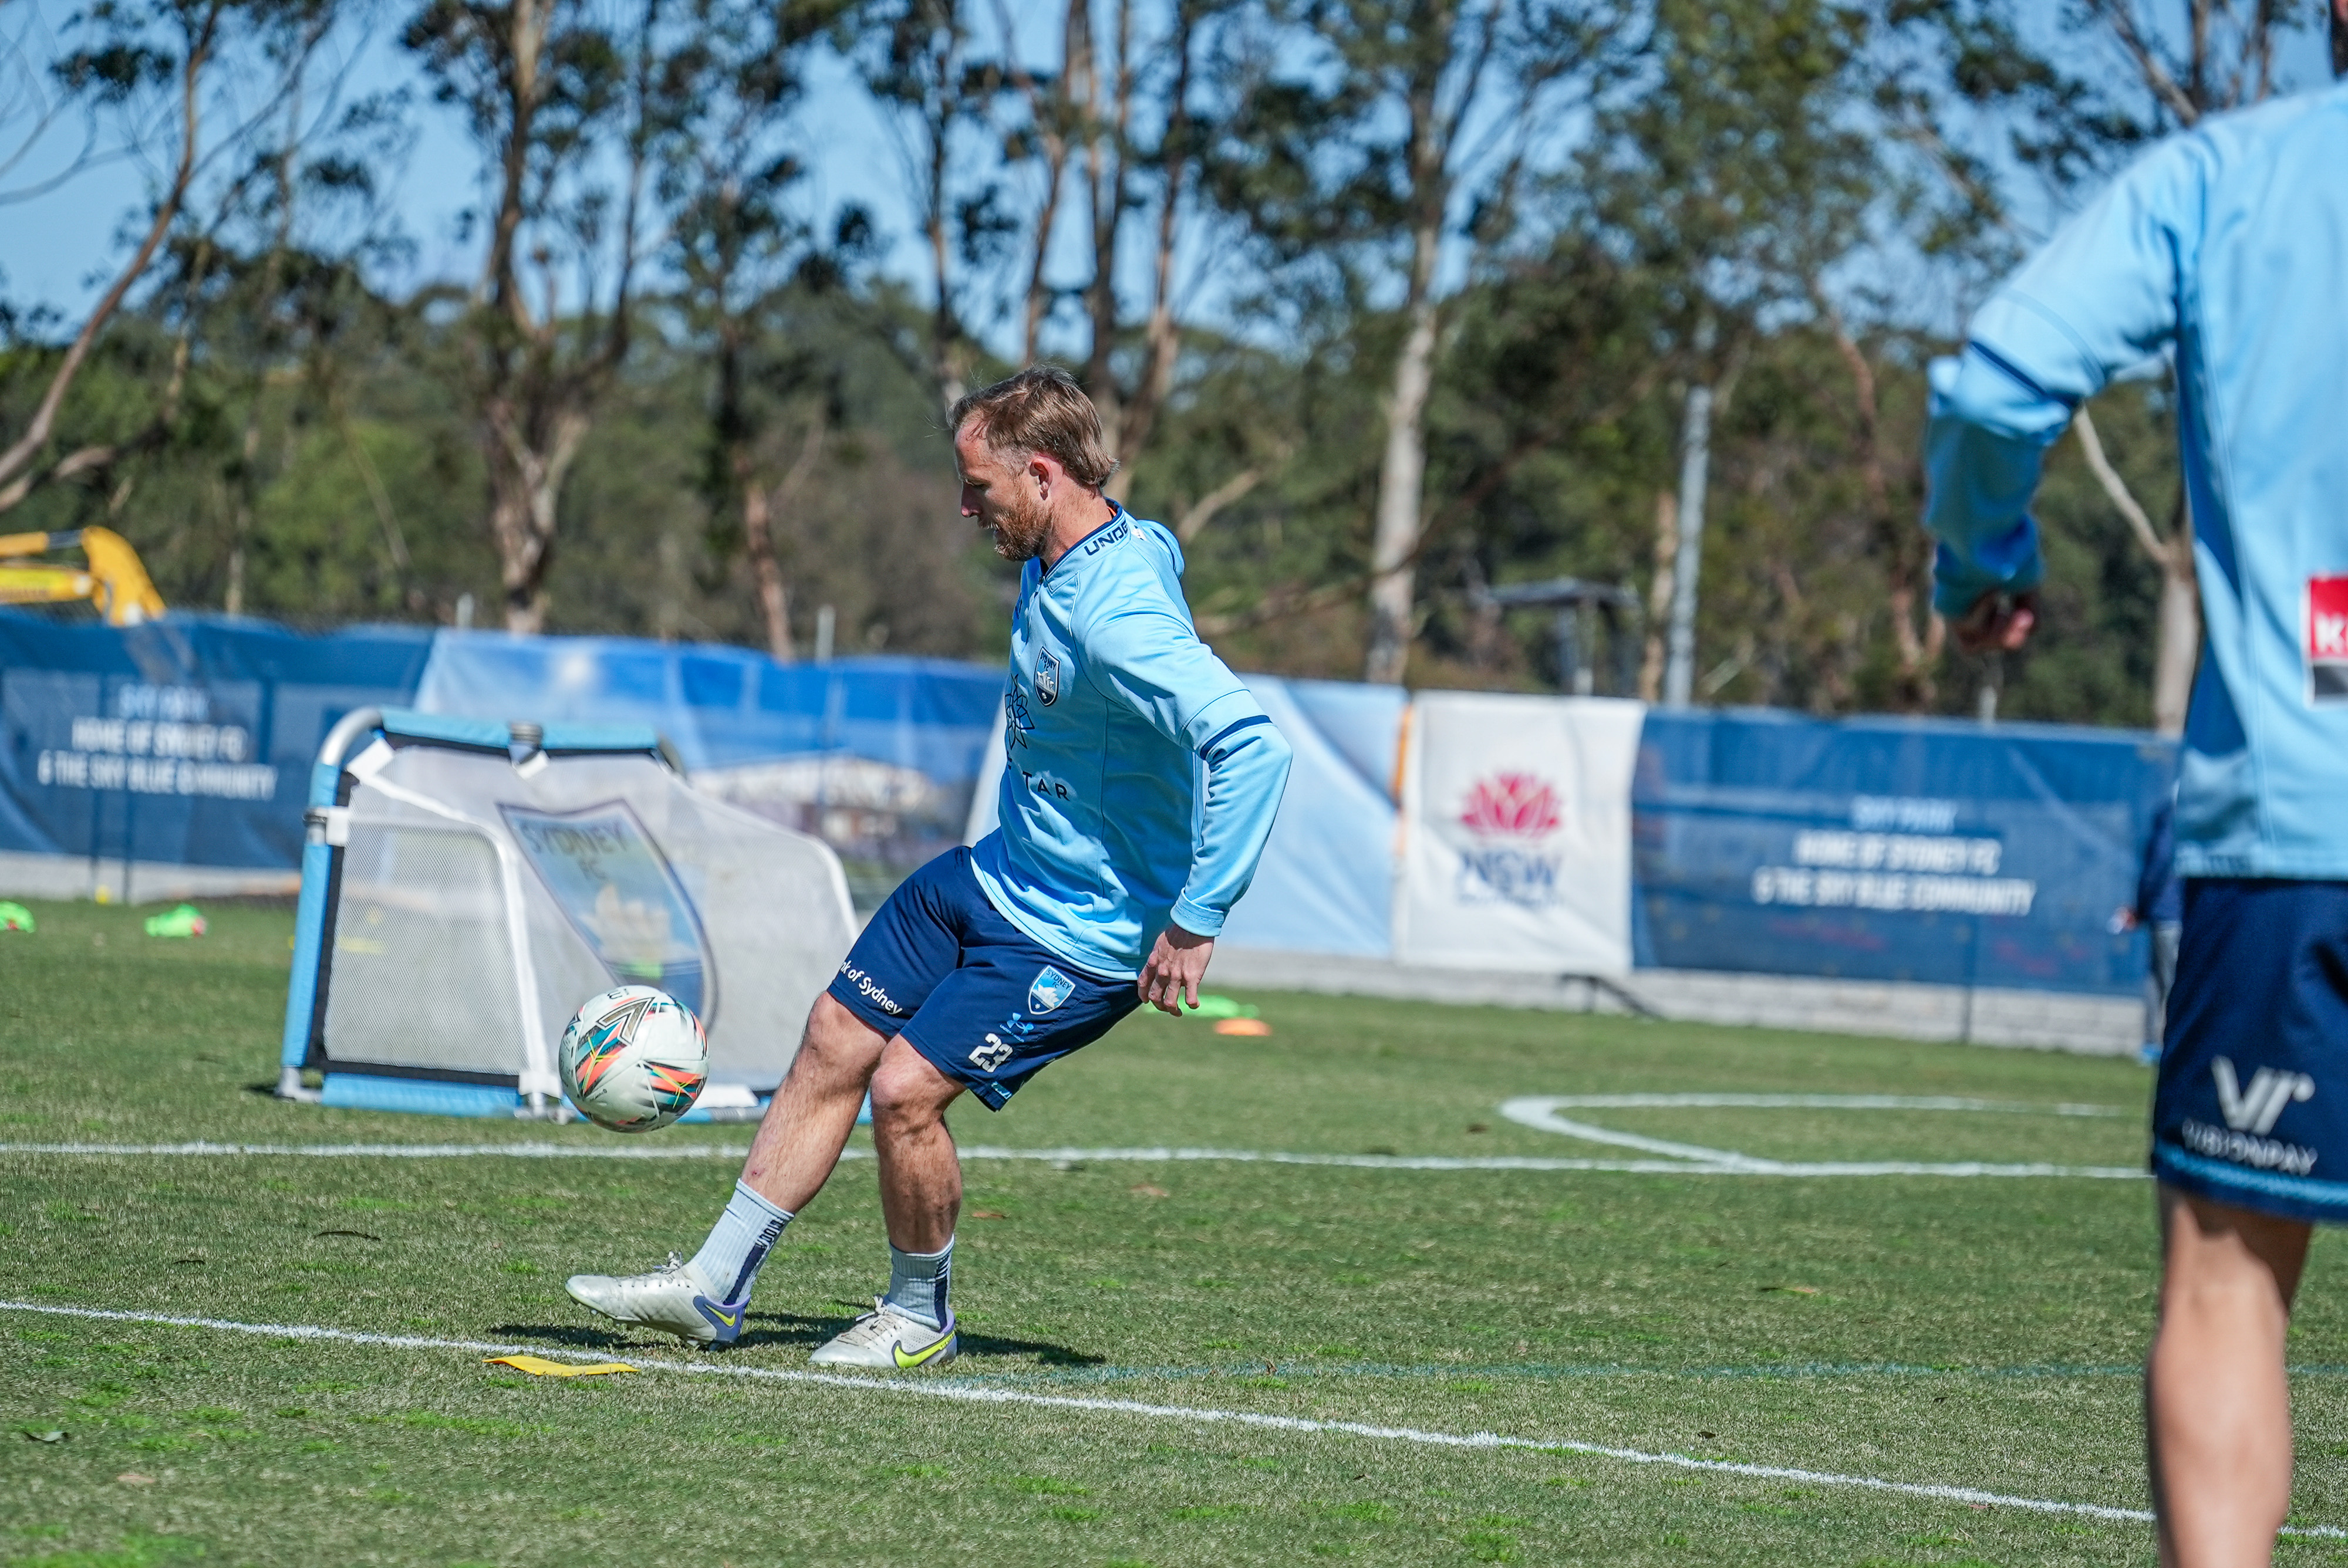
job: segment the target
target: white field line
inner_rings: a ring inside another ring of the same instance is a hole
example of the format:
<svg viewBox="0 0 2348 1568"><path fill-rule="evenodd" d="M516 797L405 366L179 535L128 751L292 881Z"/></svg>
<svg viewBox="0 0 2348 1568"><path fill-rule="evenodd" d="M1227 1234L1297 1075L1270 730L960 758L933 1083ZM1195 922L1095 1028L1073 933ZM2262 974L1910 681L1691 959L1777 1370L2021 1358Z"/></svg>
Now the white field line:
<svg viewBox="0 0 2348 1568"><path fill-rule="evenodd" d="M1293 1153L1181 1147L1017 1149L980 1144L960 1150L963 1160L1044 1161L1056 1163L1220 1162L1428 1171L1603 1172L1798 1177L1911 1175L2144 1179L2145 1172L2133 1167L2070 1166L2045 1163L1783 1162L1601 1128L1557 1114L1565 1108L1720 1108L1876 1110L2026 1113L2076 1117L2125 1115L2118 1108L2080 1104L2046 1105L1940 1096L1680 1092L1517 1097L1498 1107L1509 1120L1540 1130L1663 1157L1646 1161L1530 1156L1423 1156ZM259 1156L369 1159L578 1158L647 1160L740 1159L747 1145L688 1143L553 1143L271 1144L196 1141L178 1143L0 1143L0 1154L75 1156ZM866 1151L850 1147L843 1159L869 1158Z"/></svg>
<svg viewBox="0 0 2348 1568"><path fill-rule="evenodd" d="M1318 1153L1179 1147L1059 1148L1021 1149L982 1145L960 1148L962 1161L1027 1161L1066 1164L1101 1163L1235 1163L1409 1171L1602 1172L1685 1175L2022 1177L2145 1180L2146 1172L2133 1167L1904 1162L1778 1163L1708 1151L1704 1159L1612 1160L1534 1156L1465 1157ZM470 1144L380 1143L307 1144L232 1143L198 1141L174 1143L0 1143L0 1155L118 1157L275 1157L365 1159L569 1158L634 1160L743 1159L747 1144L562 1143L522 1141ZM870 1159L870 1152L850 1146L842 1160ZM1601 1143L1632 1136L1608 1133ZM1565 1130L1545 1122L1544 1131Z"/></svg>
<svg viewBox="0 0 2348 1568"><path fill-rule="evenodd" d="M2077 1105L2042 1106L1952 1098L1877 1095L1782 1095L1706 1093L1671 1093L1514 1097L1500 1105L1500 1114L1519 1124L1585 1141L1659 1154L1721 1173L1795 1177L1904 1174L1946 1176L2069 1176L2110 1179L2142 1177L2143 1171L2122 1167L2072 1167L2036 1163L1877 1162L1786 1162L1646 1137L1572 1120L1559 1113L1561 1109L1721 1106L1805 1109L2037 1112L2070 1116L2108 1114L2106 1108Z"/></svg>
<svg viewBox="0 0 2348 1568"><path fill-rule="evenodd" d="M1463 1434L1218 1409L1155 1404L1131 1400L1037 1394L949 1380L903 1379L631 1358L638 1369L694 1376L730 1377L975 1404L1064 1409L1307 1434L1331 1434L1448 1449L1525 1450L1571 1453L1687 1471L1860 1490L1942 1501L2129 1522L2150 1522L2154 1515L2144 1510L2006 1494L1952 1485L1912 1482L1718 1460L1564 1440L1526 1438L1485 1432ZM494 1355L527 1353L560 1359L596 1361L608 1356L546 1347L376 1334L306 1325L279 1325L0 1300L0 1310L401 1349L438 1350ZM2348 1531L2332 1525L2286 1527L2286 1534L2348 1540Z"/></svg>
<svg viewBox="0 0 2348 1568"><path fill-rule="evenodd" d="M1908 1096L1876 1094L1848 1094L1721 1092L1629 1092L1546 1097L1548 1103L1561 1108L1676 1108L1680 1107L1785 1108L1998 1112L2078 1117L2126 1116L2138 1113L2120 1107L2069 1102L2048 1104L1943 1096Z"/></svg>

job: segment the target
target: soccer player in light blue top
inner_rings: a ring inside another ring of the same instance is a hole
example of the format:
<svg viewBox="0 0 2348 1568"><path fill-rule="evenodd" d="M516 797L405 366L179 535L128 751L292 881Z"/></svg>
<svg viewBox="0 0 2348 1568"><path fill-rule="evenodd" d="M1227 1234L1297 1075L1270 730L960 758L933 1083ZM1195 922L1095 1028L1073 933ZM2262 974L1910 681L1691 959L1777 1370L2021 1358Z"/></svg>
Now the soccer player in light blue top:
<svg viewBox="0 0 2348 1568"><path fill-rule="evenodd" d="M2175 823L2177 865L2186 879L2182 934L2154 1109L2152 1168L2159 1183L2165 1269L2147 1377L2147 1431L2164 1565L2265 1564L2289 1507L2292 1452L2284 1334L2313 1222L2348 1222L2348 112L2347 86L2207 121L2146 154L1978 313L1962 356L1932 365L1927 524L1940 539L1937 602L1968 649L2019 649L2034 625L2042 555L2029 507L2044 454L2081 404L2126 367L2172 354L2206 638L2187 725ZM2348 69L2348 0L2332 0L2334 65Z"/></svg>
<svg viewBox="0 0 2348 1568"><path fill-rule="evenodd" d="M878 911L809 1016L798 1054L767 1112L730 1203L698 1254L638 1276L573 1276L568 1292L591 1309L711 1347L737 1339L757 1272L786 1225L831 1174L868 1091L891 1258L891 1286L873 1308L814 1353L813 1363L896 1369L944 1365L959 1349L948 1291L962 1175L943 1111L965 1091L997 1110L1040 1068L1100 1037L1145 1000L1169 1013L1192 1005L1223 920L1247 887L1271 830L1289 769L1289 747L1246 688L1196 637L1180 589L1182 555L1173 537L1102 494L1111 470L1093 404L1064 370L1038 366L963 399L952 415L964 516L993 531L998 554L1025 563L1013 629L998 831L919 870Z"/></svg>

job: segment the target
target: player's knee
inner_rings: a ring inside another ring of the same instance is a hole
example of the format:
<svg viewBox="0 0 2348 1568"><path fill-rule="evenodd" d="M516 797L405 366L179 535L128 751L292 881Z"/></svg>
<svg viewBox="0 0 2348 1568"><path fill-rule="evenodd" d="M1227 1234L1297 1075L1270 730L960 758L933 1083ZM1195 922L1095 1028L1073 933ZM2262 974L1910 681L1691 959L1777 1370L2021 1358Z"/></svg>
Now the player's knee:
<svg viewBox="0 0 2348 1568"><path fill-rule="evenodd" d="M913 1130L937 1121L957 1089L917 1053L908 1051L885 1058L870 1084L875 1127L902 1132Z"/></svg>
<svg viewBox="0 0 2348 1568"><path fill-rule="evenodd" d="M871 1076L887 1041L880 1034L827 993L819 998L810 1014L791 1072L826 1082L860 1082Z"/></svg>

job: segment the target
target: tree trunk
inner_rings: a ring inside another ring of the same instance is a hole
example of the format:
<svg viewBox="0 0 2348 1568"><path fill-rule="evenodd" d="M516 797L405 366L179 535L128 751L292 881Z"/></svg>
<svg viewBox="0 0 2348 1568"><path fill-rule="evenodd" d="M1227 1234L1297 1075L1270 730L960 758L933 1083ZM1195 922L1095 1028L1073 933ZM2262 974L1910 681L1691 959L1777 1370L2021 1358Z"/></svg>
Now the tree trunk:
<svg viewBox="0 0 2348 1568"><path fill-rule="evenodd" d="M1430 288L1437 234L1434 224L1420 228L1406 335L1395 363L1386 409L1387 433L1379 484L1369 603L1372 621L1365 670L1366 682L1402 684L1415 632L1415 565L1420 533L1425 464L1424 415L1431 384L1438 318Z"/></svg>
<svg viewBox="0 0 2348 1568"><path fill-rule="evenodd" d="M779 662L790 662L793 658L786 583L772 544L768 495L763 487L752 482L743 489L743 524L746 552L749 559L771 655Z"/></svg>
<svg viewBox="0 0 2348 1568"><path fill-rule="evenodd" d="M2083 405L2074 416L2073 425L2092 474L2129 526L2131 532L2162 573L2153 700L2156 732L2176 737L2183 733L2201 636L2192 529L2181 487L2169 537L2163 538L2107 457L2091 413Z"/></svg>
<svg viewBox="0 0 2348 1568"><path fill-rule="evenodd" d="M1013 40L1014 26L1008 6L998 0L997 7L1003 25L1005 55L1014 81L1025 97L1044 150L1045 187L1038 211L1025 302L1021 364L1032 364L1035 361L1041 328L1048 313L1052 297L1045 277L1068 152L1067 128L1072 119L1074 67L1080 51L1079 28L1088 33L1088 0L1065 0L1063 30L1066 69L1047 93L1018 62Z"/></svg>
<svg viewBox="0 0 2348 1568"><path fill-rule="evenodd" d="M1677 499L1670 490L1657 490L1653 576L1648 601L1648 625L1638 683L1638 698L1652 704L1661 697L1665 659L1664 630L1674 599L1674 580L1679 538Z"/></svg>
<svg viewBox="0 0 2348 1568"><path fill-rule="evenodd" d="M2161 557L2162 579L2153 702L2156 731L2166 737L2183 735L2202 636L2191 529L2179 526L2173 528Z"/></svg>
<svg viewBox="0 0 2348 1568"><path fill-rule="evenodd" d="M1933 672L1944 644L1945 628L1919 585L1930 583L1931 567L1919 529L1894 505L1890 484L1890 466L1884 451L1879 388L1871 364L1821 283L1813 280L1809 290L1852 379L1862 479L1879 546L1884 554L1889 591L1887 597L1900 674L1896 700L1902 712L1925 713L1935 705L1937 689ZM1917 621L1921 600L1924 617L1921 630Z"/></svg>
<svg viewBox="0 0 2348 1568"><path fill-rule="evenodd" d="M492 406L488 421L493 438L487 451L491 505L489 528L499 553L508 630L523 635L543 632L548 602L544 585L552 559L561 486L590 423L583 410L564 410L551 420L553 435L541 449L513 434L510 412Z"/></svg>
<svg viewBox="0 0 2348 1568"><path fill-rule="evenodd" d="M1099 103L1103 70L1086 31L1082 89L1089 119L1086 156L1094 259L1093 277L1086 294L1091 335L1085 384L1099 415L1104 443L1112 460L1120 460L1124 419L1123 399L1113 361L1117 342L1118 306L1117 292L1117 254L1127 192L1125 141L1128 128L1133 76L1129 62L1130 3L1121 0L1117 11L1114 84L1108 87L1106 105ZM1071 96L1080 89L1072 59Z"/></svg>
<svg viewBox="0 0 2348 1568"><path fill-rule="evenodd" d="M258 486L255 475L260 442L261 401L264 378L255 377L240 448L240 462L235 483L230 492L231 514L231 545L222 609L230 616L243 614L246 586L246 546L256 507Z"/></svg>
<svg viewBox="0 0 2348 1568"><path fill-rule="evenodd" d="M1663 698L1667 707L1684 708L1692 702L1694 679L1695 631L1708 471L1711 419L1715 395L1711 385L1692 383L1685 395L1683 437L1683 460L1678 507L1679 532Z"/></svg>
<svg viewBox="0 0 2348 1568"><path fill-rule="evenodd" d="M949 128L942 124L932 128L928 177L926 227L931 251L936 296L932 316L930 352L932 377L943 412L948 415L968 389L963 337L952 294L952 248L948 226Z"/></svg>
<svg viewBox="0 0 2348 1568"><path fill-rule="evenodd" d="M1187 108L1192 44L1191 5L1185 0L1176 5L1175 33L1169 46L1176 59L1175 76L1169 94L1169 119L1159 144L1163 184L1154 262L1154 291L1145 334L1146 367L1124 409L1117 454L1128 471L1138 460L1152 432L1158 414L1171 389L1180 350L1181 330L1174 310L1174 267L1189 155Z"/></svg>
<svg viewBox="0 0 2348 1568"><path fill-rule="evenodd" d="M819 409L811 424L800 453L782 479L769 491L759 485L750 471L753 460L746 450L736 453L735 466L743 497L745 541L767 629L770 653L781 663L794 659L788 610L787 583L773 540L773 515L790 506L812 473L828 433L828 422Z"/></svg>

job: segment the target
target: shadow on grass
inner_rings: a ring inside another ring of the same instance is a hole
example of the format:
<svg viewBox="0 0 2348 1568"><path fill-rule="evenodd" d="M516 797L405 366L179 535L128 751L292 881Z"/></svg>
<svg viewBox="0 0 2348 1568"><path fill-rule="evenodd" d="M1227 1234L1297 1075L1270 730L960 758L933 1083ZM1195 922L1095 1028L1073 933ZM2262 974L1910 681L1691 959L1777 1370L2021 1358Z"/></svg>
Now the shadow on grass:
<svg viewBox="0 0 2348 1568"><path fill-rule="evenodd" d="M650 1331L636 1335L584 1326L508 1323L490 1326L489 1334L518 1341L609 1352L642 1349L648 1339L664 1346L674 1344L667 1336ZM749 1314L746 1329L733 1348L739 1350L769 1346L812 1350L850 1325L852 1318L763 1312ZM1106 1364L1106 1358L1060 1345L973 1333L966 1329L961 1334L960 1355L963 1358L1028 1358L1047 1367L1093 1367Z"/></svg>
<svg viewBox="0 0 2348 1568"><path fill-rule="evenodd" d="M1059 1367L1086 1367L1105 1364L1106 1358L1053 1343L1030 1341L976 1333L964 1327L960 1335L959 1355L965 1359L973 1357L1031 1358L1042 1365ZM767 1328L748 1327L737 1343L745 1347L755 1345L803 1346L811 1349L850 1326L853 1318L755 1312L748 1315L748 1323L773 1325Z"/></svg>
<svg viewBox="0 0 2348 1568"><path fill-rule="evenodd" d="M615 1350L625 1348L634 1342L627 1334L582 1326L508 1323L492 1326L489 1330L490 1334L503 1337L541 1344L560 1345L580 1349Z"/></svg>

